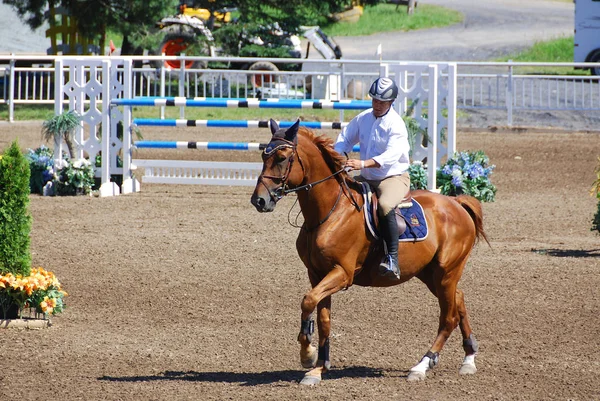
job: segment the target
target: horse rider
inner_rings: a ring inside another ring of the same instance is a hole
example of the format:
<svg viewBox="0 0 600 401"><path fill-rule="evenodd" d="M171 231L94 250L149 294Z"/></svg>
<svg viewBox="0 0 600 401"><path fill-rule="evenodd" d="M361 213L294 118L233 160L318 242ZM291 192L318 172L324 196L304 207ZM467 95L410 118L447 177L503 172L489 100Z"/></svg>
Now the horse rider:
<svg viewBox="0 0 600 401"><path fill-rule="evenodd" d="M401 116L391 107L398 94L398 88L392 78L380 77L371 84L369 94L372 99L372 108L365 110L352 119L339 135L334 146L336 151L341 154L348 154L357 142L360 146L360 159L348 159L345 165L353 170L360 170L360 175L355 179L367 182L375 192L378 198L378 212L380 223L380 231L384 239L385 247L385 255L379 267L379 272L382 276L399 279L400 273L398 262L398 228L394 209L406 197L410 189L409 162L409 145L407 128Z"/></svg>

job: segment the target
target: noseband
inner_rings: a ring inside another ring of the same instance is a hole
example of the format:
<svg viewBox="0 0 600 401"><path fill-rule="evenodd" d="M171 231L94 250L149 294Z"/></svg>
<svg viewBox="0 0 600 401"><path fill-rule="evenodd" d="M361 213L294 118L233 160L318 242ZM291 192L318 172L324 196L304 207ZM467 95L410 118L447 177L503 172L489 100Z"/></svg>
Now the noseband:
<svg viewBox="0 0 600 401"><path fill-rule="evenodd" d="M288 189L288 185L287 182L295 159L296 151L296 144L283 138L277 138L275 142L284 142L272 148L271 149L268 145L263 152L266 156L270 157L274 152L283 148L292 148L292 153L288 158L288 162L283 176L261 175L258 180L265 188L273 201L277 202L286 195L297 190L298 189ZM273 180L279 180L282 184L273 191L271 191L263 181L264 177ZM304 167L299 156L298 159L304 173Z"/></svg>

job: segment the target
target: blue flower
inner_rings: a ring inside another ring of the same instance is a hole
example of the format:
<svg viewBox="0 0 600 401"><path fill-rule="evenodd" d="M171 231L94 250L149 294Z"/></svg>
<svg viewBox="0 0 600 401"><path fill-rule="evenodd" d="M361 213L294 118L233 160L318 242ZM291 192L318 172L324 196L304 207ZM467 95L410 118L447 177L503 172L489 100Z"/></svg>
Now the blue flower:
<svg viewBox="0 0 600 401"><path fill-rule="evenodd" d="M451 181L454 186L458 188L461 188L463 184L463 181L461 176L453 176L452 180Z"/></svg>
<svg viewBox="0 0 600 401"><path fill-rule="evenodd" d="M471 165L470 165L468 169L467 170L467 174L470 178L475 179L483 175L484 175L484 170L482 166L477 162Z"/></svg>
<svg viewBox="0 0 600 401"><path fill-rule="evenodd" d="M444 165L439 167L437 171L437 184L443 194L454 196L460 194L465 194L473 196L482 201L493 201L496 193L496 188L490 181L488 177L491 173L495 166L488 166L488 157L481 151L474 152L458 152L448 159Z"/></svg>

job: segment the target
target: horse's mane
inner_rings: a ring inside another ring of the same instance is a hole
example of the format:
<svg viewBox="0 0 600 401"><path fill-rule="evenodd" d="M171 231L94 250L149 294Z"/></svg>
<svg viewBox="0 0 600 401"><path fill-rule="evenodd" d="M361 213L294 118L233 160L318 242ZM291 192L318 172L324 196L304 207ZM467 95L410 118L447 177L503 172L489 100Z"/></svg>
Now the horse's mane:
<svg viewBox="0 0 600 401"><path fill-rule="evenodd" d="M315 145L319 150L332 173L336 172L343 168L345 164L346 158L345 156L339 154L334 148L334 141L330 138L324 135L317 135L309 129L301 126L298 132L299 135L303 135ZM342 180L346 180L350 187L360 192L362 187L361 184L354 180L348 173L344 171L337 176L338 181Z"/></svg>

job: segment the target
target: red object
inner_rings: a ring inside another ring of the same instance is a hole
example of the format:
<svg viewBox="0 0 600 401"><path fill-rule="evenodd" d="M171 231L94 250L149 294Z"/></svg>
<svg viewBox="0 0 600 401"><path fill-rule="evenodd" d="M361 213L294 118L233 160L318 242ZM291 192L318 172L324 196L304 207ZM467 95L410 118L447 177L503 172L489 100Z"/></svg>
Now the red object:
<svg viewBox="0 0 600 401"><path fill-rule="evenodd" d="M110 51L109 55L113 55L112 54L116 49L116 48L112 40L110 40L109 45Z"/></svg>

